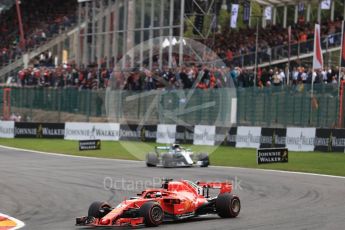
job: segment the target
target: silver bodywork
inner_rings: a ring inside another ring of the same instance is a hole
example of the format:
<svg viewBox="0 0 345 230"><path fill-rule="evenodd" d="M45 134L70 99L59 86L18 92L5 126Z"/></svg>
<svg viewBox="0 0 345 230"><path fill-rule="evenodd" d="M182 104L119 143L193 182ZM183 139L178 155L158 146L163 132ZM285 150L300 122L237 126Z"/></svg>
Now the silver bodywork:
<svg viewBox="0 0 345 230"><path fill-rule="evenodd" d="M207 167L209 164L208 154L199 154L195 153L189 149L186 149L176 144L170 146L159 146L155 147L155 153L148 153L146 157L146 162L147 166L152 167L158 166L167 167L189 167L194 166Z"/></svg>

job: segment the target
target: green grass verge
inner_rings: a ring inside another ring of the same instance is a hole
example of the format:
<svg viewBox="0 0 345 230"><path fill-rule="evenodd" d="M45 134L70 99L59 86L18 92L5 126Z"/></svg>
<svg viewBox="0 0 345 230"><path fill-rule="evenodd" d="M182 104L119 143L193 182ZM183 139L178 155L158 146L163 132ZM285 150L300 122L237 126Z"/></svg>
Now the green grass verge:
<svg viewBox="0 0 345 230"><path fill-rule="evenodd" d="M216 148L207 146L185 146L189 147L194 151L199 151L212 153L210 157L212 165L241 167L254 168L271 169L291 171L307 172L332 175L345 176L345 153L340 153L305 152L289 152L289 163L256 165L256 151L253 149L238 149L231 147L220 146ZM136 160L140 160L144 159L146 153L152 151L156 143L125 142L125 141L118 142L102 141L102 150L92 151L78 151L78 141L39 139L0 139L0 145L4 145L14 147L42 151L82 156L107 158Z"/></svg>

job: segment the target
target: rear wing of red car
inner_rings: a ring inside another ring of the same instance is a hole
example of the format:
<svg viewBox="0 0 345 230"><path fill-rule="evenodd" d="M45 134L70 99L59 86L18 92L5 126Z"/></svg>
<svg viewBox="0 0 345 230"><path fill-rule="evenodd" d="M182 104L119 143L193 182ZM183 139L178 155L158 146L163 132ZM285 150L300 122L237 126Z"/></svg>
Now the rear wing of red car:
<svg viewBox="0 0 345 230"><path fill-rule="evenodd" d="M231 193L232 189L233 188L232 183L228 182L197 182L197 185L205 189L206 189L207 195L206 195L207 197L209 193L209 189L218 189L220 190L219 194L226 193Z"/></svg>

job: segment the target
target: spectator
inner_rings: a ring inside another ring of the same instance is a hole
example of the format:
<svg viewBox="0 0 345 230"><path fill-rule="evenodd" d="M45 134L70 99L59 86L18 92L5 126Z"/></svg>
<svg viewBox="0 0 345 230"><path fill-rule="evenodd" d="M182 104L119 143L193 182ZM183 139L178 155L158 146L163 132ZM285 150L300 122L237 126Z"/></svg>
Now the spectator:
<svg viewBox="0 0 345 230"><path fill-rule="evenodd" d="M67 28L72 26L74 21L77 3L77 1L71 0L60 1L58 0L43 1L37 0L32 0L28 1L22 1L21 5L23 26L25 34L25 38L26 42L22 48L18 40L19 35L17 15L15 5L10 9L0 14L0 49L2 53L0 60L0 67L6 65L14 59L18 57L22 54L24 47L24 51L35 47L45 42L55 34L59 32L60 29L64 30Z"/></svg>
<svg viewBox="0 0 345 230"><path fill-rule="evenodd" d="M280 86L282 82L282 80L281 75L277 72L275 72L273 76L273 84L276 86Z"/></svg>

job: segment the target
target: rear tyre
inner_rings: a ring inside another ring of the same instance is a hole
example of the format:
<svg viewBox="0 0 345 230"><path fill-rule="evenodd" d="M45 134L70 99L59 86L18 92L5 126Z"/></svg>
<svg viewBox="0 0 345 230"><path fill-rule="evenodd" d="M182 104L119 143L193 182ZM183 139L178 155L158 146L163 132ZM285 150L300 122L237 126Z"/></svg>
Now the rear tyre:
<svg viewBox="0 0 345 230"><path fill-rule="evenodd" d="M154 153L148 153L146 157L146 163L147 167L156 167L159 161L159 160L156 154Z"/></svg>
<svg viewBox="0 0 345 230"><path fill-rule="evenodd" d="M219 216L223 218L232 218L237 217L240 212L241 208L241 205L239 197L232 195L229 193L225 193L218 195L218 196L216 200L216 210Z"/></svg>
<svg viewBox="0 0 345 230"><path fill-rule="evenodd" d="M200 153L198 156L198 161L200 161L203 163L199 166L202 167L208 167L210 164L210 162L208 154L204 153Z"/></svg>
<svg viewBox="0 0 345 230"><path fill-rule="evenodd" d="M104 202L101 202L98 201L94 202L89 206L88 215L89 216L97 218L102 218L110 212L111 207L108 203Z"/></svg>
<svg viewBox="0 0 345 230"><path fill-rule="evenodd" d="M147 227L154 227L159 225L163 222L164 214L164 213L161 207L158 203L154 202L147 202L140 207L140 213L141 217L144 217L144 222Z"/></svg>

